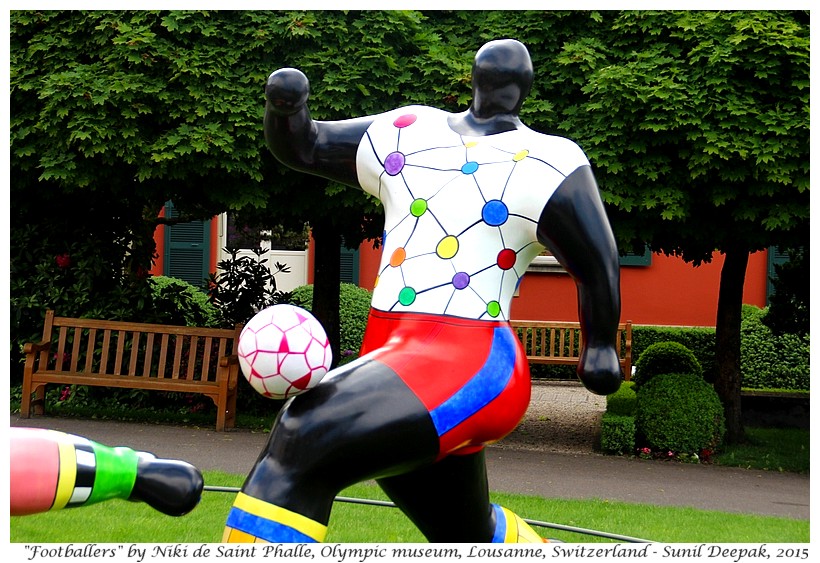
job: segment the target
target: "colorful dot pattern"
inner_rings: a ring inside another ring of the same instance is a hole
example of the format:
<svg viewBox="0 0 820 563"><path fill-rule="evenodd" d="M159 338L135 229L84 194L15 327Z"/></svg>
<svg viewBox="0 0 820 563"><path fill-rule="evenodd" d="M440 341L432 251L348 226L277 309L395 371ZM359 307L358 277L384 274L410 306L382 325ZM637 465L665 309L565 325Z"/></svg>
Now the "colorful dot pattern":
<svg viewBox="0 0 820 563"><path fill-rule="evenodd" d="M380 310L432 313L477 319L498 320L508 319L511 300L529 263L544 249L536 237L537 222L552 193L569 173L588 162L578 146L565 139L538 134L526 128L485 137L467 137L454 132L448 125L446 112L419 105L380 115L369 128L360 147L357 164L363 189L379 198L385 207L385 229L383 235L383 256L374 291L373 306Z"/></svg>

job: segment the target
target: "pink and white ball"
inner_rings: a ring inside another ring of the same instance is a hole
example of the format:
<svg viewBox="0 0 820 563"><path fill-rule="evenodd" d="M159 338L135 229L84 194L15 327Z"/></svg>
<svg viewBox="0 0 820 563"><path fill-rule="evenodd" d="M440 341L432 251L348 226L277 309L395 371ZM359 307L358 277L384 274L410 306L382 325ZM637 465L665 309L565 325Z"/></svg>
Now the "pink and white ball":
<svg viewBox="0 0 820 563"><path fill-rule="evenodd" d="M310 312L294 305L280 304L263 309L248 322L240 334L238 349L239 362L243 373L250 385L263 396L273 399L286 399L300 394L316 386L329 370L332 358L331 348L325 331L319 322Z"/></svg>

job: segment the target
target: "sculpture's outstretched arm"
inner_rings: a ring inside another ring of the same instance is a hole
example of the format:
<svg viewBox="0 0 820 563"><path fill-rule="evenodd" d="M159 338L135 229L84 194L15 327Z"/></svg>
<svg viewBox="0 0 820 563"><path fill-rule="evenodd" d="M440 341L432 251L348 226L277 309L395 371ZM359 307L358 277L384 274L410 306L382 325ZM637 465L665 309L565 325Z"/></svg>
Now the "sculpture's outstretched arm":
<svg viewBox="0 0 820 563"><path fill-rule="evenodd" d="M538 225L538 238L554 255L576 282L579 302L579 316L583 335L584 347L578 369L579 378L589 390L595 393L605 395L617 391L621 380L621 371L615 346L620 313L620 277L617 247L603 205L594 176L589 166L581 166L567 177L553 194L542 213Z"/></svg>
<svg viewBox="0 0 820 563"><path fill-rule="evenodd" d="M359 144L373 118L367 117L340 121L326 122L313 120L308 109L309 83L305 75L297 69L285 68L276 71L269 76L265 89L266 107L264 122L265 141L270 150L277 159L290 168L317 175L359 188L356 169L356 155Z"/></svg>

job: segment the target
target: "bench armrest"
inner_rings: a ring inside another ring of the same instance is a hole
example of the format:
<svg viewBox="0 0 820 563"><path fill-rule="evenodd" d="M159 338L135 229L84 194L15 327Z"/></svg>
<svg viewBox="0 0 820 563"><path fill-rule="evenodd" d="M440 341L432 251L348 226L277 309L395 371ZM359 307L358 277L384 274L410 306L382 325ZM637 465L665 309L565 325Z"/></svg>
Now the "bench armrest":
<svg viewBox="0 0 820 563"><path fill-rule="evenodd" d="M237 355L231 355L220 358L219 363L220 366L225 367L239 363Z"/></svg>
<svg viewBox="0 0 820 563"><path fill-rule="evenodd" d="M26 355L36 354L50 349L51 345L51 341L41 341L37 343L26 343L23 350Z"/></svg>

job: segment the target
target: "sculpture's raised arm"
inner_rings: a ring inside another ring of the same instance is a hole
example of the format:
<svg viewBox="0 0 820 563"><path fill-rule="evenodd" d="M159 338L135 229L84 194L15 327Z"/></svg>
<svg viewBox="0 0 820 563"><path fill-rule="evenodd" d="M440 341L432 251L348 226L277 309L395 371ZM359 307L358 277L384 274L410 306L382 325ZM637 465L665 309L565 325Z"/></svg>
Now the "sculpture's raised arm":
<svg viewBox="0 0 820 563"><path fill-rule="evenodd" d="M581 323L584 345L578 369L579 378L590 391L604 395L612 393L618 389L621 379L621 371L615 345L620 313L619 264L616 244L602 203L594 176L589 166L581 166L566 178L552 196L541 215L537 233L540 241L547 246L576 282L579 302L579 319Z"/></svg>
<svg viewBox="0 0 820 563"><path fill-rule="evenodd" d="M359 187L356 170L356 154L360 141L373 118L365 117L339 121L316 121L312 119L307 104L310 90L308 78L300 71L292 68L282 68L271 74L265 87L266 107L264 122L265 141L270 150L277 159L287 166L300 171L314 174L352 186Z"/></svg>

